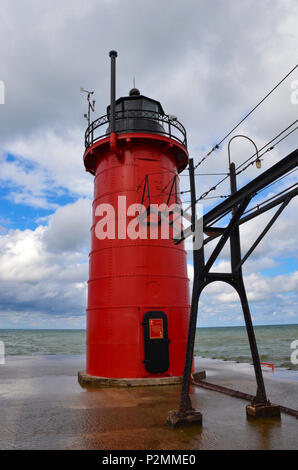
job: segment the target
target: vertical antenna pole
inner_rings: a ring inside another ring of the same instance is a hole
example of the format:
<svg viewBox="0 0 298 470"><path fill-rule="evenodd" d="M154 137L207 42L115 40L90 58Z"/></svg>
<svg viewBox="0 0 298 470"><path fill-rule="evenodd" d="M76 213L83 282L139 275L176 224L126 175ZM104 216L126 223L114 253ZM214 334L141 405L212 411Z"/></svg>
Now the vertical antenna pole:
<svg viewBox="0 0 298 470"><path fill-rule="evenodd" d="M88 128L90 125L90 94L89 92L87 96L88 106Z"/></svg>
<svg viewBox="0 0 298 470"><path fill-rule="evenodd" d="M110 133L114 133L116 128L115 123L115 110L116 88L116 63L117 51L113 50L109 51L109 55L111 59L111 93L110 114Z"/></svg>

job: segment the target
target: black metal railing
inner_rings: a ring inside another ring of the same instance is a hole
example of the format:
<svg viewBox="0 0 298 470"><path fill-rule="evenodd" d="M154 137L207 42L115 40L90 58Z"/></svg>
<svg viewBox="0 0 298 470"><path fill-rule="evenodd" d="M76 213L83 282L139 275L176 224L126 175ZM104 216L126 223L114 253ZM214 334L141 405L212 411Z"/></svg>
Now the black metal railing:
<svg viewBox="0 0 298 470"><path fill-rule="evenodd" d="M129 132L146 132L155 133L167 136L177 141L186 147L187 147L187 137L185 128L176 118L153 111L141 110L132 110L116 111L115 115L116 127L116 132L120 133ZM85 147L87 148L102 138L107 137L110 133L109 127L104 132L103 126L110 123L110 118L109 114L106 114L93 121L87 129L85 133ZM151 126L155 123L154 127Z"/></svg>

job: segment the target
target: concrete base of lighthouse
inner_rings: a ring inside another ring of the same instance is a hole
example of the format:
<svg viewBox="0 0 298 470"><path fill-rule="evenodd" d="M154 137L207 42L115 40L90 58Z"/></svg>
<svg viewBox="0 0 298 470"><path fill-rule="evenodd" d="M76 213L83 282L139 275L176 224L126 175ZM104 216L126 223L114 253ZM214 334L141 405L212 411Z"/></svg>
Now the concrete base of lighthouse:
<svg viewBox="0 0 298 470"><path fill-rule="evenodd" d="M139 378L113 378L101 377L93 376L88 374L84 371L78 371L78 381L80 385L84 388L92 387L96 388L105 387L131 387L150 386L173 385L182 384L182 376L161 377ZM206 372L204 370L193 373L193 379L204 380L206 377Z"/></svg>
<svg viewBox="0 0 298 470"><path fill-rule="evenodd" d="M78 381L80 385L84 388L92 387L96 388L105 387L132 387L151 386L172 385L181 384L182 380L181 376L162 377L152 378L113 378L101 377L93 376L88 374L84 371L78 371Z"/></svg>

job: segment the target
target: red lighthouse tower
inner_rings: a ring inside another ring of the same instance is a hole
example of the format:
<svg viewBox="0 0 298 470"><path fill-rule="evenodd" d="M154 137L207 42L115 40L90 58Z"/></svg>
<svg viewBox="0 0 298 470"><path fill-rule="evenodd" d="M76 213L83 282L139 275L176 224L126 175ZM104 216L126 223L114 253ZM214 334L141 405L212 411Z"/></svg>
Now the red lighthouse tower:
<svg viewBox="0 0 298 470"><path fill-rule="evenodd" d="M180 377L183 373L190 308L186 256L183 244L174 245L170 226L169 237L161 237L164 221L158 219L154 237L150 235L150 222L140 223L139 236L129 236L129 225L133 219L131 208L142 203L148 211L152 204L170 204L179 198L178 174L187 166L188 158L185 129L175 117L166 115L159 101L143 96L134 87L128 95L115 100L115 64L117 53L111 50L111 102L106 114L93 122L86 131L86 150L84 154L84 166L94 177L93 222L91 232L90 266L88 288L87 329L87 356L86 373L81 375L80 382L91 376L99 380L112 379L150 379L164 377ZM112 228L112 236L98 237L98 227L103 221Z"/></svg>

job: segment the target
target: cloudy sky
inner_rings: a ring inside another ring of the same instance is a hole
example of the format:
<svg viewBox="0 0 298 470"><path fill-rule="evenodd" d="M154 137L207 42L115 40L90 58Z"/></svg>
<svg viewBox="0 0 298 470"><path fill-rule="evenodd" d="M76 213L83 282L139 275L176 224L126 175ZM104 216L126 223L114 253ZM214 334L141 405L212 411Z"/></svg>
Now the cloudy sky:
<svg viewBox="0 0 298 470"><path fill-rule="evenodd" d="M5 104L0 104L0 327L23 328L79 328L85 326L86 288L88 269L89 234L93 179L84 169L82 162L86 99L80 92L80 87L95 90L96 115L104 114L109 98L109 50L116 49L119 54L117 65L117 96L125 95L132 86L133 76L142 93L161 101L166 112L176 114L188 131L190 153L197 162L214 145L297 63L298 29L298 4L293 0L240 0L187 0L183 2L175 0L67 0L63 2L55 0L1 0L0 79L5 83ZM297 217L298 197L286 209L273 229L245 265L244 274L254 320L256 324L298 323ZM260 148L297 118L298 105L291 102L292 82L298 79L297 69L237 131L252 137ZM202 297L199 314L199 326L243 325L239 303L232 289L219 282L208 287ZM264 157L261 172L298 147L295 132ZM198 169L201 173L227 172L227 141ZM243 250L247 249L272 214L268 214L247 224L242 230ZM253 153L250 143L239 140L232 143L232 159L238 164ZM294 173L258 196L260 201L294 183L297 177ZM198 196L218 181L218 177L198 176L196 180ZM254 166L239 177L239 187L260 173ZM228 269L228 251L225 249L216 270ZM211 195L226 195L229 188L223 184ZM205 200L205 212L214 200ZM187 188L187 178L183 177L182 186ZM188 270L192 276L191 262Z"/></svg>

